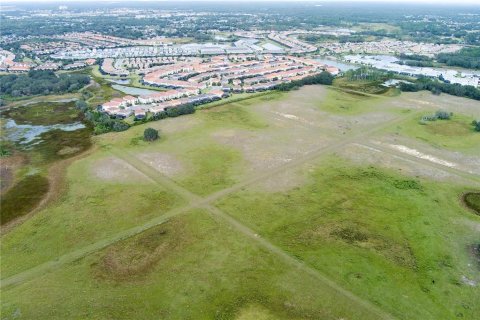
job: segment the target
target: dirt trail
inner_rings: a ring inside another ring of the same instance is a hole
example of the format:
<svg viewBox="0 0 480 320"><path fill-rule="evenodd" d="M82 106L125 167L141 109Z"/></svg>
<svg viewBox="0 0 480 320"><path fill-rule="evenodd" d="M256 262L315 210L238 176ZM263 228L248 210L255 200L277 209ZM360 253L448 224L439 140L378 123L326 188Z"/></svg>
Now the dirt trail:
<svg viewBox="0 0 480 320"><path fill-rule="evenodd" d="M1 281L0 288L16 285L69 263L102 249L114 243L138 234L148 229L163 223L173 217L186 212L193 208L205 208L213 215L223 219L233 228L253 240L259 245L281 258L286 262L302 271L315 276L319 281L376 314L382 319L392 319L393 317L386 313L370 302L359 297L335 283L316 270L284 251L267 240L258 236L255 232L237 220L210 204L226 195L240 190L245 187L289 169L316 159L321 156L330 153L351 143L365 141L367 137L394 124L402 121L412 116L409 114L403 117L399 117L371 128L354 137L338 138L332 144L315 149L303 156L284 164L248 178L244 181L203 198L181 187L169 178L163 175L157 170L129 153L115 149L111 151L113 155L127 162L140 172L148 176L158 184L175 192L189 202L187 206L170 211L159 217L153 219L142 225L134 227L75 251L12 276Z"/></svg>
<svg viewBox="0 0 480 320"><path fill-rule="evenodd" d="M400 150L395 148L391 148L375 143L367 142L359 143L359 145L374 149L379 151L401 159L406 159L412 162L418 163L432 167L449 173L457 176L464 180L476 185L480 185L480 176L473 173L467 172L456 167L453 167L447 164L449 163L444 164L423 158L409 153L403 152Z"/></svg>

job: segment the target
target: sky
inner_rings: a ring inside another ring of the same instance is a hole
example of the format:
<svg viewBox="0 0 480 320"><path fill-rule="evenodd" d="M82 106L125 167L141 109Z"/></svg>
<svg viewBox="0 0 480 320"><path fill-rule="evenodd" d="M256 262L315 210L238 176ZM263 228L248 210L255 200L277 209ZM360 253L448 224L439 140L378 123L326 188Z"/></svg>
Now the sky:
<svg viewBox="0 0 480 320"><path fill-rule="evenodd" d="M224 3L227 2L298 2L316 2L320 3L325 2L364 2L395 3L425 4L440 5L456 4L460 5L463 4L476 5L480 6L480 0L262 0L258 1L254 0L180 0L181 2L196 1L220 1ZM66 4L74 2L109 2L111 3L132 2L132 0L62 0L64 1L56 0L3 0L4 4L21 3L51 3ZM136 0L136 1L159 2L179 2L179 0Z"/></svg>
<svg viewBox="0 0 480 320"><path fill-rule="evenodd" d="M261 1L280 2L278 1L287 2L294 2L298 1L309 2L319 2L317 3L326 2L372 2L395 3L420 3L443 4L457 4L461 3L468 4L475 4L480 5L480 0L315 0L317 1L311 0L263 0ZM65 3L72 2L93 2L91 1L100 2L123 2L127 1L132 2L131 0L65 0L61 1L51 0L5 0L4 3L27 2L34 3L51 2ZM251 0L206 0L209 1L234 2L256 2ZM171 2L172 0L139 0L142 1L167 1ZM203 1L201 0L182 0L185 1Z"/></svg>

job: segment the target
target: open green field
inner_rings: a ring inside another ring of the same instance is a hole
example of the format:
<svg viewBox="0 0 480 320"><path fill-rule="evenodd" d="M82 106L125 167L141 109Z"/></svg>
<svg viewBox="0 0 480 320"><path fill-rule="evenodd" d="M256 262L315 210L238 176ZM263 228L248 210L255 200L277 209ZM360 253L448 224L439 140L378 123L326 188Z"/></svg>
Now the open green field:
<svg viewBox="0 0 480 320"><path fill-rule="evenodd" d="M443 95L439 97L423 92L394 96L366 94L321 86L308 86L291 92L267 94L198 111L194 114L134 126L127 131L96 136L91 140L95 148L66 168L65 189L56 200L1 236L2 318L33 319L406 319L473 319L480 311L479 217L464 204L462 195L480 190L480 175L475 161L480 161L480 151L475 150L476 133L462 131L462 124L477 115L478 102ZM417 124L420 116L447 108L455 115L446 128ZM153 142L142 141L143 132L148 126L159 130L160 139ZM99 86L98 101L107 93ZM446 136L444 145L438 143L441 136Z"/></svg>
<svg viewBox="0 0 480 320"><path fill-rule="evenodd" d="M404 123L396 127L393 132L423 141L437 148L444 148L450 150L457 150L472 154L478 154L478 147L480 144L480 135L474 129L472 122L476 118L469 116L454 114L450 120L439 120L420 123L420 116L413 117Z"/></svg>
<svg viewBox="0 0 480 320"><path fill-rule="evenodd" d="M453 187L447 184L430 183L370 167L356 167L337 158L327 158L310 173L307 184L282 193L262 193L257 189L244 191L221 200L218 204L220 208L291 254L310 264L344 286L350 288L360 295L365 295L394 314L400 310L404 319L452 319L459 313L470 319L480 312L476 303L479 293L478 288L470 288L461 282L461 277L475 278L478 271L469 269L468 265L471 260L467 248L478 240L473 232L465 232L467 227L455 222L472 215L462 208L457 196L464 190L462 186Z"/></svg>

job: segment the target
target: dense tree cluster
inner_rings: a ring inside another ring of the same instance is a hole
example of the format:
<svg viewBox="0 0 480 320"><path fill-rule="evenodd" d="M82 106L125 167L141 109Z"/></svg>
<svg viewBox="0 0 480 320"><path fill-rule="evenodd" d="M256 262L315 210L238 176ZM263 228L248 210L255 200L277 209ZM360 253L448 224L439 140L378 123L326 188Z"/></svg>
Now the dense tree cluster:
<svg viewBox="0 0 480 320"><path fill-rule="evenodd" d="M187 114L191 114L195 112L195 106L192 104L189 104L185 105L173 108L170 108L155 114L151 117L151 120L158 120L163 119L169 117L175 117Z"/></svg>
<svg viewBox="0 0 480 320"><path fill-rule="evenodd" d="M278 85L277 85L275 89L282 91L287 91L298 88L304 85L311 85L316 84L331 85L333 82L334 77L328 72L324 71L317 75L311 76L310 76L300 80L294 81L292 81L288 83L282 83Z"/></svg>
<svg viewBox="0 0 480 320"><path fill-rule="evenodd" d="M450 94L456 96L465 97L477 100L480 100L480 89L478 89L473 86L463 86L459 84L453 84L422 77L418 79L413 83L400 83L400 91L411 92L415 92L423 90L428 90L435 94L445 93Z"/></svg>
<svg viewBox="0 0 480 320"><path fill-rule="evenodd" d="M13 74L0 77L0 94L15 97L27 96L40 94L44 95L71 92L75 92L90 82L89 76L81 74L61 74L57 76L53 71L31 71L27 74L17 75Z"/></svg>
<svg viewBox="0 0 480 320"><path fill-rule="evenodd" d="M458 52L452 53L441 53L437 55L437 61L445 64L451 66L457 66L461 67L466 68L480 69L480 46L475 48L464 48Z"/></svg>

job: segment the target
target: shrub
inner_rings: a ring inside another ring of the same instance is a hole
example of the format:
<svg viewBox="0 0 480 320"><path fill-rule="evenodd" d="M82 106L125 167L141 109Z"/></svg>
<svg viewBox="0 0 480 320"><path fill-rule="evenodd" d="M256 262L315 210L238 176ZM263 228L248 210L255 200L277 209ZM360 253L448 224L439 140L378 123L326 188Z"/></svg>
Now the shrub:
<svg viewBox="0 0 480 320"><path fill-rule="evenodd" d="M480 120L473 120L472 123L473 127L474 125L474 130L478 132L480 132Z"/></svg>
<svg viewBox="0 0 480 320"><path fill-rule="evenodd" d="M442 110L438 110L435 114L436 118L442 120L449 120L453 113L450 113Z"/></svg>
<svg viewBox="0 0 480 320"><path fill-rule="evenodd" d="M76 108L82 111L83 112L85 112L88 108L88 107L87 103L83 100L77 100L75 103Z"/></svg>
<svg viewBox="0 0 480 320"><path fill-rule="evenodd" d="M144 140L147 141L153 141L159 138L158 130L156 130L152 128L146 128L144 132Z"/></svg>

